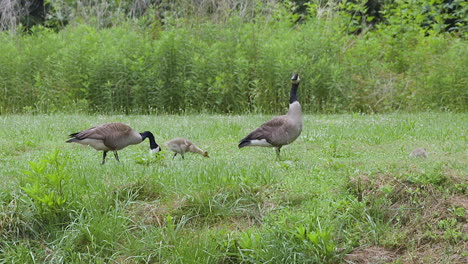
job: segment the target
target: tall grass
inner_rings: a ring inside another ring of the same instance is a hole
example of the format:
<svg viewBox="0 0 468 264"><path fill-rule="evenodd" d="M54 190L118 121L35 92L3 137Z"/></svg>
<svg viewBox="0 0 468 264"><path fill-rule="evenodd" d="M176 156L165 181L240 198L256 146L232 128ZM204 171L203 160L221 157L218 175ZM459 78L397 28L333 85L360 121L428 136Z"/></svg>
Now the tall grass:
<svg viewBox="0 0 468 264"><path fill-rule="evenodd" d="M118 26L103 28L80 24L73 24L58 32L39 27L33 29L32 34L12 35L5 31L0 34L0 113L42 112L137 113L171 113L194 112L233 113L255 112L276 113L286 106L291 72L298 72L302 79L299 97L307 112L342 112L346 111L379 112L398 110L420 111L428 109L466 111L468 96L467 91L468 81L464 69L468 63L466 54L468 49L466 41L447 34L429 34L416 30L409 30L393 34L394 27L381 28L363 35L349 35L342 30L341 20L333 17L325 19L311 17L299 24L294 24L292 15L280 8L266 16L258 16L255 22L244 21L242 17L233 15L221 23L167 17L163 26L152 20L141 20L122 22Z"/></svg>

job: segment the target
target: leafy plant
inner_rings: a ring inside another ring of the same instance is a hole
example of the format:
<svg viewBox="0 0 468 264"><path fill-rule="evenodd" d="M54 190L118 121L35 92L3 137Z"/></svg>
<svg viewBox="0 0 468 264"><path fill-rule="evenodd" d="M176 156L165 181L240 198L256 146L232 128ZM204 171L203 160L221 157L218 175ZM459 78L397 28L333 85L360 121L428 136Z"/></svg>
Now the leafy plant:
<svg viewBox="0 0 468 264"><path fill-rule="evenodd" d="M65 184L69 177L65 170L66 161L64 161L60 151L56 149L55 151L49 154L37 162L29 162L30 170L23 170L23 174L26 176L23 180L21 188L25 193L26 195L30 197L38 212L37 212L42 219L50 221L60 221L66 215L69 204L68 195L64 187Z"/></svg>
<svg viewBox="0 0 468 264"><path fill-rule="evenodd" d="M336 255L336 245L333 239L331 230L323 229L319 219L317 219L317 225L314 229L302 225L296 227L296 231L294 234L295 237L301 241L308 248L312 251L312 256L316 263L326 263L331 261Z"/></svg>
<svg viewBox="0 0 468 264"><path fill-rule="evenodd" d="M165 151L161 151L159 152L158 152L146 157L142 156L138 157L135 159L138 164L149 166L155 163L160 165L164 165L164 162L166 158L165 153Z"/></svg>
<svg viewBox="0 0 468 264"><path fill-rule="evenodd" d="M468 240L468 236L462 232L461 228L462 227L458 225L458 223L457 219L453 218L446 218L448 219L443 219L438 222L437 225L439 229L443 230L443 238L453 243L456 243L461 240Z"/></svg>

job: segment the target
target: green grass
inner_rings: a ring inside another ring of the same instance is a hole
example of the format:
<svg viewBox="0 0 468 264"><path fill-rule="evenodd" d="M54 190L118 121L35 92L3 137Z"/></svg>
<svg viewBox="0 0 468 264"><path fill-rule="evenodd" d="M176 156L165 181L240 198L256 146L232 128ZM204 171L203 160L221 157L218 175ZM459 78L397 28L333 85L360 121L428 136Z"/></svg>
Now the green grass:
<svg viewBox="0 0 468 264"><path fill-rule="evenodd" d="M156 114L201 113L236 114L251 113L274 113L282 110L284 99L288 94L292 72L297 72L302 79L298 97L309 112L332 113L361 112L368 113L389 113L399 110L419 112L428 110L464 112L468 111L468 80L465 69L468 64L468 41L451 34L430 34L421 29L418 23L402 23L397 17L394 25L390 25L358 35L349 35L339 21L310 18L292 26L289 16L277 14L276 18L259 17L252 23L235 16L224 23L203 22L181 19L167 22L163 27L145 26L137 20L101 29L85 24L71 24L58 32L47 28L36 28L29 34L12 35L9 31L0 33L0 114L95 113Z"/></svg>
<svg viewBox="0 0 468 264"><path fill-rule="evenodd" d="M237 142L251 130L269 119L270 115L238 116L214 115L163 116L17 115L0 116L0 259L7 263L75 263L86 262L157 263L343 263L347 260L357 261L369 255L366 249L378 249L390 258L384 261L391 263L414 263L428 259L442 263L457 263L467 256L466 221L467 217L466 198L468 163L466 134L468 121L466 114L441 113L397 114L385 115L305 115L304 131L296 142L282 149L282 161L276 161L274 150L267 148L237 148ZM184 161L166 151L155 157L149 157L148 141L119 151L120 164L109 154L106 165L100 165L101 153L80 145L64 143L68 134L99 124L112 121L124 122L139 131L152 130L159 145L174 137L187 137L211 154L209 158L189 153ZM408 154L416 147L424 147L430 153L427 159L408 158Z"/></svg>

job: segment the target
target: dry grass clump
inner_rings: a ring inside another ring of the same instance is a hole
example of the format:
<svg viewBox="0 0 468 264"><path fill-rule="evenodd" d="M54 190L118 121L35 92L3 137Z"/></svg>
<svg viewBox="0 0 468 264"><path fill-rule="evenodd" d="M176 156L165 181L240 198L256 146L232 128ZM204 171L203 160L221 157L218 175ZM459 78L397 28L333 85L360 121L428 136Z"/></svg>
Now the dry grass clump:
<svg viewBox="0 0 468 264"><path fill-rule="evenodd" d="M359 247L345 257L346 263L386 263L399 260L403 263L467 263L468 237L467 226L468 198L464 195L457 192L455 188L447 188L433 184L414 183L391 174L380 173L373 176L363 175L351 179L350 188L358 197L361 201L365 202L369 212L377 212L383 215L384 221L390 223L393 229L388 231L386 235L389 241L388 245L372 245L364 247ZM463 184L463 178L449 174L444 184L457 185ZM400 235L398 239L394 239L396 234Z"/></svg>
<svg viewBox="0 0 468 264"><path fill-rule="evenodd" d="M441 263L459 264L463 264L468 262L468 257L463 256L463 251L452 253L447 254L447 249L445 245L441 244L425 244L413 250L408 250L404 252L404 254L399 257L400 263L411 264L421 264L432 263L436 264ZM464 249L465 255L467 248L465 244Z"/></svg>
<svg viewBox="0 0 468 264"><path fill-rule="evenodd" d="M174 199L167 203L163 203L159 200L148 202L141 202L135 203L128 209L129 213L134 221L142 223L146 225L154 225L160 227L165 226L166 217L173 214L182 208L187 204L187 200L183 197L179 199Z"/></svg>
<svg viewBox="0 0 468 264"><path fill-rule="evenodd" d="M359 247L355 249L352 253L346 255L344 259L344 263L357 264L379 264L390 263L398 257L397 253L391 250L378 246L367 246L363 247Z"/></svg>
<svg viewBox="0 0 468 264"><path fill-rule="evenodd" d="M253 193L248 192L241 194L224 190L212 193L206 193L202 192L189 195L176 195L173 197L161 197L155 200L142 200L131 203L128 209L128 215L137 223L162 227L166 226L168 217L172 220L179 221L185 220L189 226L194 226L207 225L211 227L221 227L236 230L243 230L261 224L264 217L270 212L274 210L278 207L278 202L269 194L272 190L265 185Z"/></svg>

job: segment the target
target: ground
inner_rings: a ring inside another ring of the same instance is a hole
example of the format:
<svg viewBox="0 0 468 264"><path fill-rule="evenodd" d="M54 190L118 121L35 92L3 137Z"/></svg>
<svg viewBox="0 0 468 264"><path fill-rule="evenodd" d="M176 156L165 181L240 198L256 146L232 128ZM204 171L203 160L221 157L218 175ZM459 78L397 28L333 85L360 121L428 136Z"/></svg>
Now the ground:
<svg viewBox="0 0 468 264"><path fill-rule="evenodd" d="M296 142L282 149L281 161L277 161L274 148L237 148L238 141L259 125L270 119L273 115L187 115L136 116L106 115L9 115L0 117L0 226L1 234L0 259L15 263L40 262L69 263L87 262L152 263L466 263L468 254L467 237L467 118L465 114L447 113L421 113L415 114L361 115L304 115L304 131ZM141 132L148 130L154 133L159 145L174 137L186 137L210 153L210 158L188 153L185 160L173 158L169 150L150 157L148 141L120 150L120 164L110 155L105 165L100 165L102 154L88 147L65 143L68 134L96 125L114 121L125 122ZM428 152L428 158L409 158L410 151L423 146Z"/></svg>

